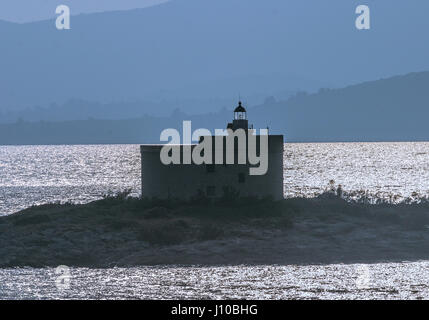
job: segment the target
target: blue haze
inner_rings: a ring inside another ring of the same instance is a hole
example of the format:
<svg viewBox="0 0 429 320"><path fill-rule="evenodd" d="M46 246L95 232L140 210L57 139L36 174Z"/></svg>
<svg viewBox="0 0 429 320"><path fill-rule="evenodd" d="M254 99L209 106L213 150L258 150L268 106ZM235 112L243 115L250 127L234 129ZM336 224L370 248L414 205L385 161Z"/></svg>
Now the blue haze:
<svg viewBox="0 0 429 320"><path fill-rule="evenodd" d="M284 94L300 90L314 91L323 86L336 87L413 71L429 70L429 45L425 38L429 25L426 15L429 3L418 1L405 2L381 0L370 3L373 28L369 31L358 31L354 26L356 5L362 1L348 1L290 0L173 0L167 3L145 9L72 16L72 29L68 31L56 31L54 20L22 24L0 22L0 41L2 45L0 56L0 110L6 110L65 102L72 98L100 102L144 100L185 100L191 97L209 99L221 98L236 99L239 93L252 101L252 94L259 93L258 97L279 92ZM185 112L213 111L213 103L188 108L186 103L178 103Z"/></svg>

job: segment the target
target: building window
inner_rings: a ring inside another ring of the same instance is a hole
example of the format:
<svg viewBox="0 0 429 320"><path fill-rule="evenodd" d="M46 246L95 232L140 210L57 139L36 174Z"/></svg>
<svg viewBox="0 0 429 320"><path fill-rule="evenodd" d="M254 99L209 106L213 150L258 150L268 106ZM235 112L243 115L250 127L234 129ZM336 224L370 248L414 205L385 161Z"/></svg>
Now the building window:
<svg viewBox="0 0 429 320"><path fill-rule="evenodd" d="M216 194L216 187L214 186L207 186L207 191L206 189L207 196L215 196Z"/></svg>
<svg viewBox="0 0 429 320"><path fill-rule="evenodd" d="M241 183L245 183L245 174L243 173L239 173L238 176L238 182Z"/></svg>
<svg viewBox="0 0 429 320"><path fill-rule="evenodd" d="M206 171L207 173L211 173L215 172L215 165L213 164L207 164L206 167Z"/></svg>

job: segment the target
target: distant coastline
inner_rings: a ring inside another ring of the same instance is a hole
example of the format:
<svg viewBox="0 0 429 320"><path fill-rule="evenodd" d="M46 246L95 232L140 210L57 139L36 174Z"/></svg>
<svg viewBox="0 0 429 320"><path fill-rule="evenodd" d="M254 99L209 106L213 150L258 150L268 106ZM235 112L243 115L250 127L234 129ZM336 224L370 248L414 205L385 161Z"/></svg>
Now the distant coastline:
<svg viewBox="0 0 429 320"><path fill-rule="evenodd" d="M429 93L427 86L429 82L429 72L418 72L359 84L339 89L321 89L318 93L310 94L304 92L298 93L285 100L268 99L262 104L248 108L248 113L255 128L265 128L268 124L271 134L283 134L288 142L366 142L378 141L390 142L429 141L429 132L427 128ZM57 108L33 110L26 120L25 112L13 122L0 121L0 141L0 145L52 145L75 144L126 144L159 143L159 135L166 127L181 130L183 120L191 120L193 128L206 128L210 130L224 127L226 119L230 119L230 111L225 110L195 115L189 115L177 110L169 116L154 116L149 114L142 116L138 111L144 106L150 109L161 109L163 104L134 103L129 105L117 103L110 105L93 104L77 100L69 105ZM118 119L118 109L128 117ZM76 109L80 118L76 119ZM0 109L0 120L3 116ZM47 120L44 116L53 118Z"/></svg>

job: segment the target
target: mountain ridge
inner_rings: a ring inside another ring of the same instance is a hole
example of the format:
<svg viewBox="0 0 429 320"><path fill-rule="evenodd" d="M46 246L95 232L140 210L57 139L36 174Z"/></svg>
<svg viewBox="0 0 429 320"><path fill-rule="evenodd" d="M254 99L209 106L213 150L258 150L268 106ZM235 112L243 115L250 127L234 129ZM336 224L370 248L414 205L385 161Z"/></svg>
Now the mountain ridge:
<svg viewBox="0 0 429 320"><path fill-rule="evenodd" d="M316 0L286 2L275 0L269 2L236 0L199 1L187 0L174 0L156 6L140 9L81 15L72 17L71 30L57 31L53 20L16 25L3 24L0 28L0 40L3 44L0 62L0 110L13 110L40 105L61 104L71 99L89 100L104 103L112 100L119 101L162 99L188 99L200 91L206 100L213 98L232 98L239 94L250 97L255 88L244 75L281 73L284 80L280 83L274 78L267 82L260 80L261 86L266 83L265 96L271 96L275 91L314 90L314 80L323 86L336 87L414 70L420 70L429 68L426 57L429 53L429 45L418 37L429 23L422 13L429 4L423 3L417 8L403 4L392 6L384 0L370 5L375 15L374 28L369 32L361 32L354 29L355 3L333 0L328 7ZM401 15L413 15L413 19L392 34L392 26ZM223 79L243 79L230 85L229 92L219 85ZM298 89L295 85L296 79L289 75L297 75L304 80Z"/></svg>
<svg viewBox="0 0 429 320"><path fill-rule="evenodd" d="M284 134L287 142L308 142L413 141L429 141L429 130L426 122L429 117L429 89L429 71L424 71L355 85L340 89L323 89L314 94L300 93L284 101L268 100L263 104L247 109L249 121L256 128L264 128L268 125L272 134ZM167 128L175 128L181 132L183 120L192 120L192 129L205 128L212 130L225 127L227 122L231 120L234 104L230 108L215 112L197 115L189 115L177 110L170 116L156 117L147 115L142 117L119 120L97 119L55 122L29 122L21 121L16 123L0 125L0 144L82 144L159 143L160 132Z"/></svg>

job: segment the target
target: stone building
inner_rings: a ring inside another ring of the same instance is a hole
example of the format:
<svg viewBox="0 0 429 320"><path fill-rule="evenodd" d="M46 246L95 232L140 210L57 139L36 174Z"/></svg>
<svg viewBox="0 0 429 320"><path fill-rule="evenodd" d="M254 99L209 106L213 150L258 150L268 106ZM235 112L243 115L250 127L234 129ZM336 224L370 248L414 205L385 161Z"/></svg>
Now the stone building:
<svg viewBox="0 0 429 320"><path fill-rule="evenodd" d="M169 198L190 199L194 197L204 195L208 197L222 197L227 191L242 197L252 196L257 197L270 197L276 200L283 199L283 156L284 142L283 135L271 135L267 133L268 137L264 137L268 143L267 153L267 169L265 174L259 175L250 175L250 168L256 167L246 159L245 163L238 163L238 153L241 147L248 148L248 138L244 146L234 145L234 156L235 162L227 165L226 156L226 143L223 144L223 153L220 157L224 159L221 164L216 164L216 151L221 150L215 148L216 136L206 136L200 137L200 143L206 139L211 139L213 160L209 163L197 164L192 160L191 164L175 164L171 163L167 165L162 162L160 156L162 148L166 145L141 145L142 197L165 199ZM233 134L241 129L246 132L252 130L248 125L247 112L240 102L238 107L234 111L234 118L232 123L228 123L227 127ZM193 151L198 144L193 145L175 145L170 147L176 149L182 159L185 152ZM256 135L256 149L260 156L262 151L260 147L261 135ZM229 136L222 136L224 141Z"/></svg>

